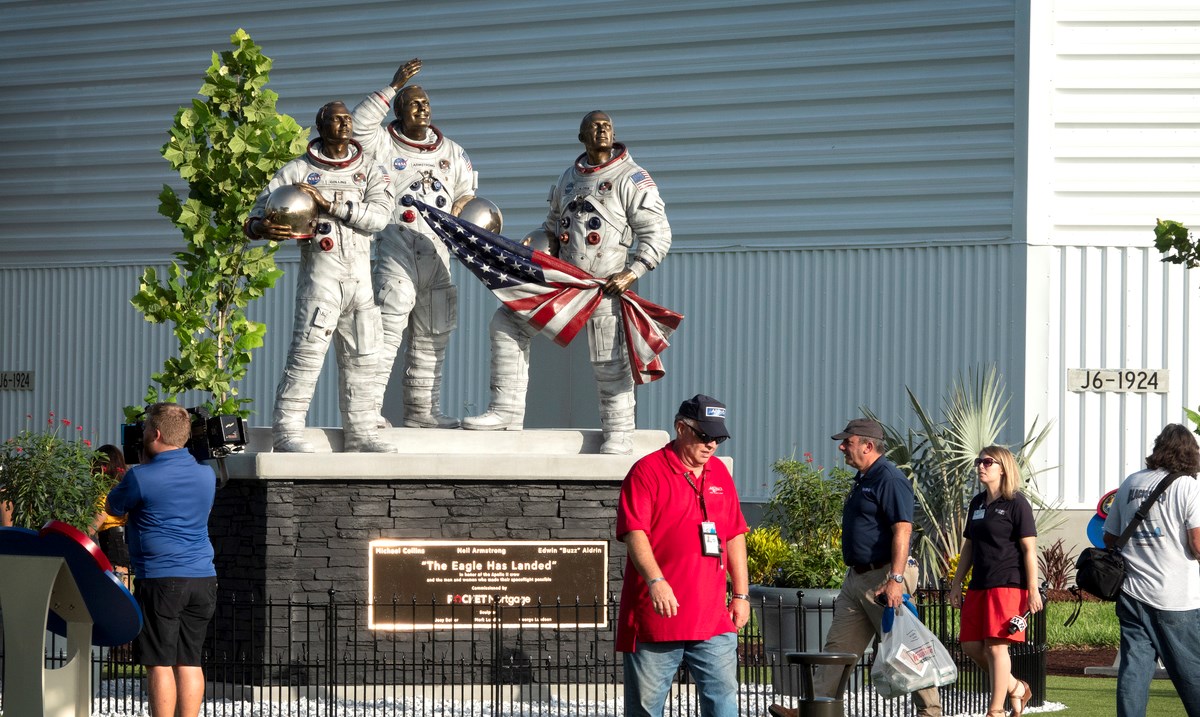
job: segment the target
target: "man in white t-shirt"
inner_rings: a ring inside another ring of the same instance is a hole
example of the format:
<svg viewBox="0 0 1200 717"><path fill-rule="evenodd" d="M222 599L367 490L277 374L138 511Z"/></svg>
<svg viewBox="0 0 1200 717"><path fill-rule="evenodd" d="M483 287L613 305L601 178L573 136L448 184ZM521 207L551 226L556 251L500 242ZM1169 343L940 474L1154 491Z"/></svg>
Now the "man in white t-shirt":
<svg viewBox="0 0 1200 717"><path fill-rule="evenodd" d="M1194 435L1183 425L1169 423L1155 439L1152 454L1146 458L1147 469L1127 477L1119 488L1104 524L1106 546L1111 546L1133 518L1136 511L1163 478L1173 472L1183 473L1161 495L1121 551L1126 561L1126 577L1116 607L1121 632L1117 695L1117 717L1145 716L1151 682L1156 668L1156 658L1162 660L1190 717L1200 717L1200 614L1200 482L1195 477L1200 471L1200 448Z"/></svg>

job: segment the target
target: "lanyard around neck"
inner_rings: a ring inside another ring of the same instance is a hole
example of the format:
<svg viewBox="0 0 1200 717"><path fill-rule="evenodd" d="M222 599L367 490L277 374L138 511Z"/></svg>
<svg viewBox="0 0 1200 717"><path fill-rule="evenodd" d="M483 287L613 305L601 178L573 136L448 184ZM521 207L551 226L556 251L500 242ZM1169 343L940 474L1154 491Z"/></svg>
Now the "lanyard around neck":
<svg viewBox="0 0 1200 717"><path fill-rule="evenodd" d="M702 472L701 477L701 483L699 488L694 480L690 471L685 471L684 476L691 487L696 494L704 521L708 520L706 504L702 488L704 480Z"/></svg>

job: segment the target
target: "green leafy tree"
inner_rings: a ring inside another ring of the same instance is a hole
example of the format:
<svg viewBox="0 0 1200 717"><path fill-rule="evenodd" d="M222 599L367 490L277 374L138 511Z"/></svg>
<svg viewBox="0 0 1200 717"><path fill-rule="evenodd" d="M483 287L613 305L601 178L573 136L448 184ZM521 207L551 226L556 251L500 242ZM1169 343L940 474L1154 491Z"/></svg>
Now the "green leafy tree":
<svg viewBox="0 0 1200 717"><path fill-rule="evenodd" d="M258 193L282 165L304 151L308 133L292 117L276 112L277 94L266 87L272 62L242 29L230 36L234 49L215 54L198 94L205 99L195 99L177 112L161 153L188 185L186 198L165 184L159 196L159 213L169 218L183 234L188 247L176 254L164 278L151 267L146 269L131 303L152 323L171 323L178 343L178 355L167 359L161 372L152 375L145 403L176 399L180 393L195 390L211 395L205 405L212 413L248 416L250 399L239 398L235 382L245 377L253 349L263 346L266 325L248 320L244 311L249 302L262 296L283 273L274 264L275 243L249 245L241 229ZM133 418L142 407L126 407L127 417Z"/></svg>
<svg viewBox="0 0 1200 717"><path fill-rule="evenodd" d="M1195 240L1190 230L1178 221L1158 219L1156 224L1155 231L1155 248L1164 255L1162 262L1185 265L1188 269L1200 267L1200 241Z"/></svg>
<svg viewBox="0 0 1200 717"><path fill-rule="evenodd" d="M1155 248L1163 254L1162 262L1184 265L1187 269L1200 267L1200 243L1186 226L1176 221L1158 219L1155 228ZM1195 426L1195 431L1200 435L1200 412L1184 408L1185 413Z"/></svg>

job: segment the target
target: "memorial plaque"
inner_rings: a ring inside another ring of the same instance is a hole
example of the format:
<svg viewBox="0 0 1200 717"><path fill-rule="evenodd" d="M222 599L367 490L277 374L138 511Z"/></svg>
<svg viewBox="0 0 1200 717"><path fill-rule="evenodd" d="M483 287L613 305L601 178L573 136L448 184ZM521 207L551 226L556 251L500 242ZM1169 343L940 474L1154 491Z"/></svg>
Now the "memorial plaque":
<svg viewBox="0 0 1200 717"><path fill-rule="evenodd" d="M528 627L563 628L607 628L608 543L604 541L459 541L379 539L369 542L369 629L402 631Z"/></svg>

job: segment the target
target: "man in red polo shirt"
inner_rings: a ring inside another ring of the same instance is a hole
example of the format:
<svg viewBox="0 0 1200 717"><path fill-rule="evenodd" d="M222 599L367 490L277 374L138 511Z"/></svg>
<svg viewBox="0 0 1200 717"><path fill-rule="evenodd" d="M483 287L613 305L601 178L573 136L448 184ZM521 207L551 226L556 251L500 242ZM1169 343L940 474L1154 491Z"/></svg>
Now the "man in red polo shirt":
<svg viewBox="0 0 1200 717"><path fill-rule="evenodd" d="M667 694L681 661L686 660L699 694L702 717L737 717L736 633L749 619L745 534L748 529L731 476L723 463L713 457L719 443L729 438L724 404L700 393L682 403L674 421L676 438L661 449L642 458L631 468L622 485L617 517L617 538L626 544L628 553L617 628L616 649L624 653L625 714L631 717L662 716ZM726 575L733 581L732 599L727 599Z"/></svg>

